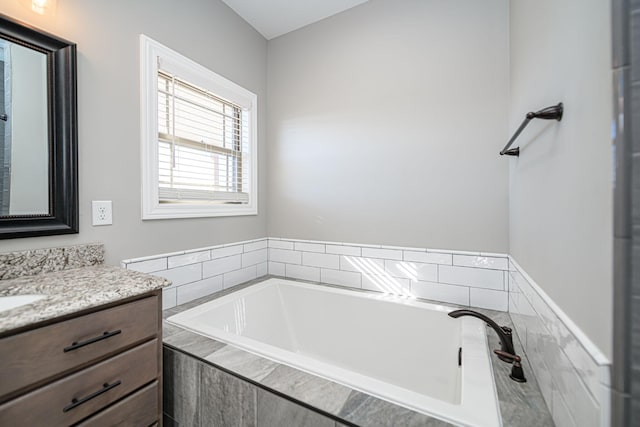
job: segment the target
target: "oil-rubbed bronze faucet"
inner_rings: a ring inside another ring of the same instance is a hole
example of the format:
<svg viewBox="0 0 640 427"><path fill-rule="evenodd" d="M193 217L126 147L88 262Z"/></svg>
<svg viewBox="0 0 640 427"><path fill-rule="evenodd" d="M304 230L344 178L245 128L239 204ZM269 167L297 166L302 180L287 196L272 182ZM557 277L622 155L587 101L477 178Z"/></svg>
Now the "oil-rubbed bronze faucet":
<svg viewBox="0 0 640 427"><path fill-rule="evenodd" d="M521 363L521 358L517 355L512 355L501 351L496 349L494 352L496 354L500 357L500 356L508 358L512 360L513 364L512 370L510 375L509 375L511 379L517 382L526 382L523 371Z"/></svg>
<svg viewBox="0 0 640 427"><path fill-rule="evenodd" d="M469 316L478 318L482 320L495 330L500 339L501 349L493 352L503 361L513 364L512 371L510 375L510 378L518 382L526 382L526 381L521 364L521 358L515 353L512 336L512 329L505 326L500 326L490 318L482 314L472 310L464 309L456 310L448 313L449 317L458 318L464 316Z"/></svg>

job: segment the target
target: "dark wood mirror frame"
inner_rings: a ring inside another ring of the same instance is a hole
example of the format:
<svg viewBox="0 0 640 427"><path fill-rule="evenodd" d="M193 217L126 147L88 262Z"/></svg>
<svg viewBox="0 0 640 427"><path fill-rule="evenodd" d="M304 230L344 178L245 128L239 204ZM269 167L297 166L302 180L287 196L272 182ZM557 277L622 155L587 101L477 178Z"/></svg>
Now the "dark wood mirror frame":
<svg viewBox="0 0 640 427"><path fill-rule="evenodd" d="M77 154L77 112L76 45L72 43L0 14L0 38L46 54L47 67L49 159L49 214L21 216L0 216L0 239L16 238L78 233L78 177Z"/></svg>

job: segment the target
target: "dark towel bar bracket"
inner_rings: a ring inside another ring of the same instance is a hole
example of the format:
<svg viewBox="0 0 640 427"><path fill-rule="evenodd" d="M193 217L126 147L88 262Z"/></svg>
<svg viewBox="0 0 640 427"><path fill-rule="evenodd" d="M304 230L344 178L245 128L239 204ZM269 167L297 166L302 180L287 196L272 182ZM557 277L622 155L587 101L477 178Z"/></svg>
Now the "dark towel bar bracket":
<svg viewBox="0 0 640 427"><path fill-rule="evenodd" d="M514 148L510 148L513 143L528 124L533 119L555 120L560 121L563 115L563 104L561 101L559 104L545 108L536 112L528 112L525 119L512 137L500 153L502 155L519 156L519 147Z"/></svg>

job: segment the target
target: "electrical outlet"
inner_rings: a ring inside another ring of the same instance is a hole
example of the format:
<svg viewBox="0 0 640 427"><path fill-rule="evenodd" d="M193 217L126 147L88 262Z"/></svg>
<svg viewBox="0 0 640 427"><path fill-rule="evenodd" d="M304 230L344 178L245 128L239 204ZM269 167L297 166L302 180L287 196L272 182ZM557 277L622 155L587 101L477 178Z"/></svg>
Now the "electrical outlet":
<svg viewBox="0 0 640 427"><path fill-rule="evenodd" d="M111 225L112 223L112 201L92 201L92 223L94 226Z"/></svg>

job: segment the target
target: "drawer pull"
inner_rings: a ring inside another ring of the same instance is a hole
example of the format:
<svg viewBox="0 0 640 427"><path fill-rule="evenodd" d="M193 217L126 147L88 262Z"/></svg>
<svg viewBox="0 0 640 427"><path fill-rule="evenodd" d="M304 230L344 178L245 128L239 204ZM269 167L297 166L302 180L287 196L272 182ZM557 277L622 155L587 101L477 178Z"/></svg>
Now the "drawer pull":
<svg viewBox="0 0 640 427"><path fill-rule="evenodd" d="M110 384L107 383L103 384L103 388L83 398L79 399L72 399L71 404L63 408L63 412L67 412L72 409L110 390L121 384L120 380L117 381Z"/></svg>
<svg viewBox="0 0 640 427"><path fill-rule="evenodd" d="M117 330L110 332L104 332L103 335L89 339L85 341L79 342L73 342L71 346L64 348L65 353L85 346L94 343L111 337L117 335L121 333L121 330Z"/></svg>

